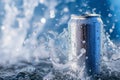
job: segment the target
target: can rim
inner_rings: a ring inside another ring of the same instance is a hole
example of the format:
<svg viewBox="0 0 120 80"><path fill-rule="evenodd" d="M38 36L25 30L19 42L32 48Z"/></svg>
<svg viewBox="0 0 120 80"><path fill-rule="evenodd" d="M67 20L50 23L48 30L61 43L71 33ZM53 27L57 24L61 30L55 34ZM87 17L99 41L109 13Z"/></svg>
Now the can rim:
<svg viewBox="0 0 120 80"><path fill-rule="evenodd" d="M79 16L77 15L72 14L74 15L71 15L71 18L74 19L82 19L94 17L100 17L100 15L98 14L83 14Z"/></svg>

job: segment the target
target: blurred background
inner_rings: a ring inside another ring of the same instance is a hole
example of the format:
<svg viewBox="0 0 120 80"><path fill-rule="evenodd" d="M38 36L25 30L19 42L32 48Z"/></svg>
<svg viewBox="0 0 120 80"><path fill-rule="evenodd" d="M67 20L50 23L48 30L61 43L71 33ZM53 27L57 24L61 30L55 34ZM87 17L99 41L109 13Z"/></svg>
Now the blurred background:
<svg viewBox="0 0 120 80"><path fill-rule="evenodd" d="M67 28L67 23L71 15L71 14L75 14L80 15L84 13L95 13L100 14L104 23L104 27L106 32L111 35L111 39L115 39L119 40L120 30L119 26L120 18L120 7L119 5L120 1L118 0L117 1L111 0L100 0L102 1L94 0L90 0L92 1L86 0L33 0L35 1L29 0L12 0L14 1L8 0L0 0L0 25L2 26L4 22L4 20L7 14L12 16L8 17L12 19L9 20L12 20L11 26L15 28L19 27L19 19L28 18L30 19L28 20L29 24L28 33L31 34L34 24L34 22L39 23L41 20L43 24L44 23L43 31L53 30L59 32L59 33L63 31L64 28ZM111 30L113 26L114 26L114 30Z"/></svg>

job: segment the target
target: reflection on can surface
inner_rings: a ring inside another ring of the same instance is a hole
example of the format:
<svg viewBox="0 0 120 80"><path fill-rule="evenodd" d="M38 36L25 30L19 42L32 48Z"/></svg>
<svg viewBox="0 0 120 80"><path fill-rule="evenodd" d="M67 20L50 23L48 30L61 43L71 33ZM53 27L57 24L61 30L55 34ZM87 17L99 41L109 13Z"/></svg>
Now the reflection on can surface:
<svg viewBox="0 0 120 80"><path fill-rule="evenodd" d="M71 42L70 47L70 52L69 59L71 60L78 56L82 54L82 57L79 58L79 62L78 60L80 67L82 64L82 63L86 62L86 66L88 74L90 75L99 74L100 72L100 54L102 53L101 49L102 51L102 30L103 24L101 19L99 15L97 14L87 14L89 15L79 16L71 16L71 18L68 24L69 27L70 37Z"/></svg>

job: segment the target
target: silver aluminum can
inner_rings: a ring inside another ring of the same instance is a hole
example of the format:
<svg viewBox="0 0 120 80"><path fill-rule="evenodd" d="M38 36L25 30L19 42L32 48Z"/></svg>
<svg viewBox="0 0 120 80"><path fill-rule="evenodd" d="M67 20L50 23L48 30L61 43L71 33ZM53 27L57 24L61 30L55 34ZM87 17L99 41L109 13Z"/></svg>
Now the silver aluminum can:
<svg viewBox="0 0 120 80"><path fill-rule="evenodd" d="M78 57L79 58L78 61L79 66L83 65L83 63L85 63L88 75L90 75L99 74L100 72L100 64L101 60L100 56L102 52L102 33L103 23L100 17L100 15L96 14L89 14L85 15L79 16L72 15L70 20L68 24L69 31L71 44L70 45L70 49L69 60L73 60L73 59Z"/></svg>

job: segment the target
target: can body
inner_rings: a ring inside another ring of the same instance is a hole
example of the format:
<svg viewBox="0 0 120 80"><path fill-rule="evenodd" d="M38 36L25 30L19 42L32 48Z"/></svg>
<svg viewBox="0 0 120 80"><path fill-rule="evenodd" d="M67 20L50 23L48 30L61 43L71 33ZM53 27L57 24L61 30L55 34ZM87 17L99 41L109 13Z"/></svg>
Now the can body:
<svg viewBox="0 0 120 80"><path fill-rule="evenodd" d="M80 66L81 64L85 62L88 75L90 75L99 74L100 72L100 55L102 52L102 26L103 28L102 23L103 25L101 18L97 15L89 15L85 16L72 16L70 21L69 22L68 27L69 25L70 38L71 42L70 47L70 54L69 59L71 60L80 55L81 55L83 56L79 57L78 62Z"/></svg>

